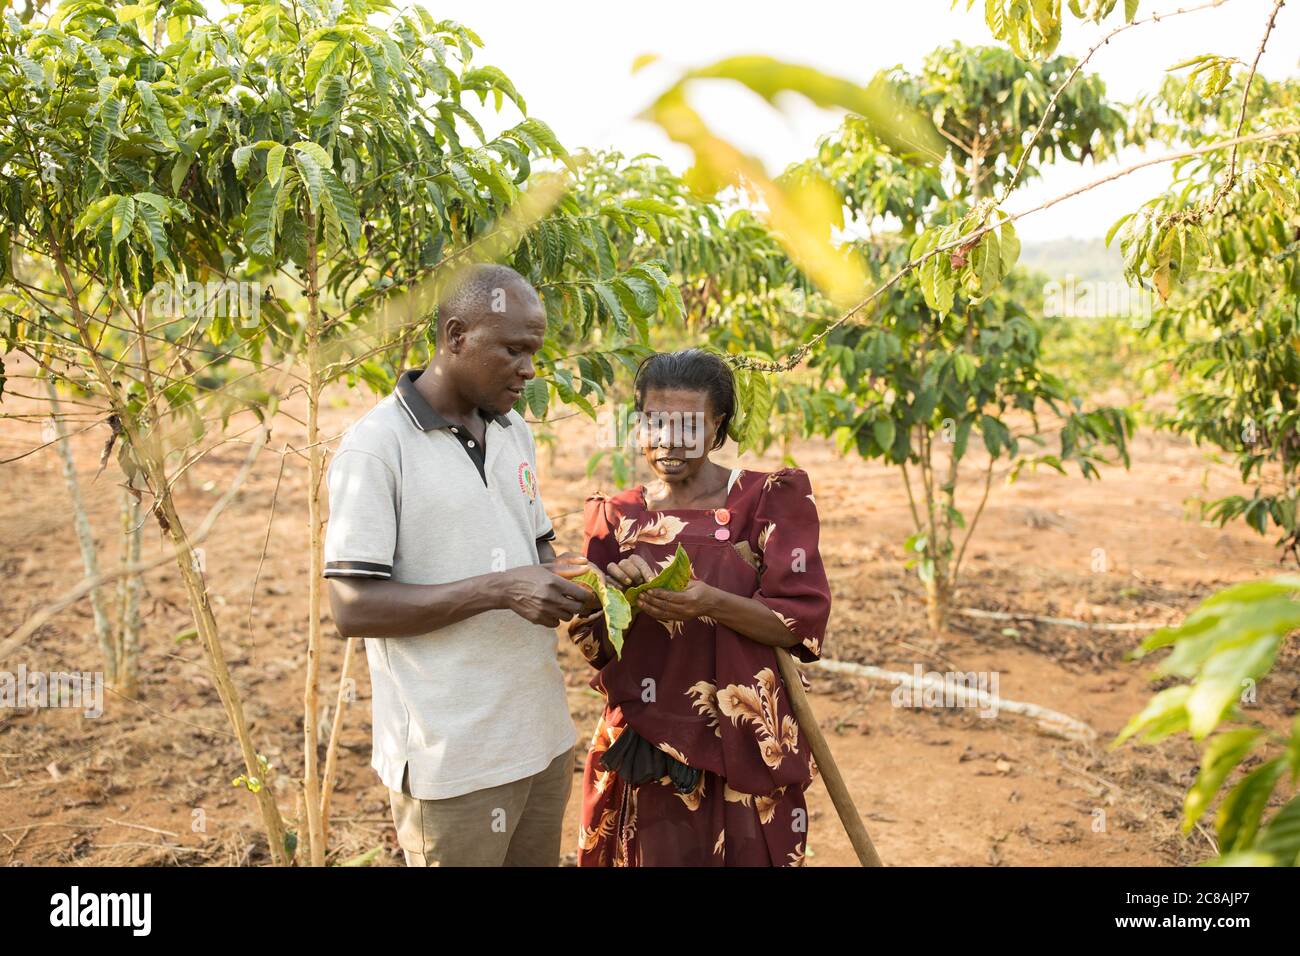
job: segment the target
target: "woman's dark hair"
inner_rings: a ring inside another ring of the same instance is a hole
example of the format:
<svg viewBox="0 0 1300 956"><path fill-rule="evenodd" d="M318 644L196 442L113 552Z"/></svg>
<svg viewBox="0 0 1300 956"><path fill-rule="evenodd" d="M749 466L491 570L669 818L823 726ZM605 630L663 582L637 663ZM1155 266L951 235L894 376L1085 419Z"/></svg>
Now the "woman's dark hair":
<svg viewBox="0 0 1300 956"><path fill-rule="evenodd" d="M716 450L725 443L729 425L735 413L736 395L734 376L729 365L716 354L702 349L693 348L673 352L656 353L643 360L638 368L634 382L635 405L638 411L644 410L645 393L652 389L664 390L673 389L705 392L714 412L720 419L717 433L711 447Z"/></svg>

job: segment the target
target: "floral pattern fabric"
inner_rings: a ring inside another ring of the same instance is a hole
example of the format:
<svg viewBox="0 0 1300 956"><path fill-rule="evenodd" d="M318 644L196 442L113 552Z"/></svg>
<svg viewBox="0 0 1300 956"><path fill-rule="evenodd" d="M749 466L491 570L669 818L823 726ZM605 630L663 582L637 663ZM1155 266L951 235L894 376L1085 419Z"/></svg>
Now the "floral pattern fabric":
<svg viewBox="0 0 1300 956"><path fill-rule="evenodd" d="M772 649L706 617L684 622L661 622L641 612L627 631L621 660L612 655L599 613L573 627L571 635L598 672L590 682L607 700L585 765L579 851L579 865L801 865L806 850L807 814L804 793L817 771L810 750L800 732ZM680 543L690 556L694 576L722 590L754 598L771 608L801 641L790 650L807 662L820 656L830 609L830 592L818 550L818 517L808 477L801 469L786 469L768 474L743 470L728 492L724 525L715 509L649 510L643 488L587 499L583 545L587 557L601 568L636 553L657 569L666 566ZM597 758L628 727L702 774L695 792L679 795L667 780L635 787L601 768Z"/></svg>

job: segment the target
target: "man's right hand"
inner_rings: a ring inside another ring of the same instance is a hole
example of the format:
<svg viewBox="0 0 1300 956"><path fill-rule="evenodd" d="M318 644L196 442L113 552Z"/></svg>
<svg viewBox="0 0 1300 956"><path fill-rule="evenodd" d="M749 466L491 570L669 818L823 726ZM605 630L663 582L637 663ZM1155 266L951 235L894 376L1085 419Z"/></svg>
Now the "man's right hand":
<svg viewBox="0 0 1300 956"><path fill-rule="evenodd" d="M572 552L566 552L556 556L554 560L549 566L557 574L564 578L572 580L590 571L603 580L605 575L600 568L583 556ZM591 611L601 606L600 598L595 591L583 584L586 597L582 611Z"/></svg>
<svg viewBox="0 0 1300 956"><path fill-rule="evenodd" d="M563 578L548 567L540 565L525 565L504 572L506 580L505 587L506 607L532 623L554 628L563 620L570 619L582 610L590 594L588 589Z"/></svg>

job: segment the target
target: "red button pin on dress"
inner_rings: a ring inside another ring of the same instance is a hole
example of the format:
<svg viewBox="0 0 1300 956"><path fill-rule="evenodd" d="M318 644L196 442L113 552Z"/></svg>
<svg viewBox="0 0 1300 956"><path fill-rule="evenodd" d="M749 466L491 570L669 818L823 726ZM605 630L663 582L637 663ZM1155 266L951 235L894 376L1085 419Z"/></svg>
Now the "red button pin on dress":
<svg viewBox="0 0 1300 956"><path fill-rule="evenodd" d="M731 517L727 508L720 508L715 511L715 519L718 524L723 526L728 525Z"/></svg>
<svg viewBox="0 0 1300 956"><path fill-rule="evenodd" d="M715 539L722 541L727 541L730 537L730 533L729 529L723 527L717 529L714 534Z"/></svg>

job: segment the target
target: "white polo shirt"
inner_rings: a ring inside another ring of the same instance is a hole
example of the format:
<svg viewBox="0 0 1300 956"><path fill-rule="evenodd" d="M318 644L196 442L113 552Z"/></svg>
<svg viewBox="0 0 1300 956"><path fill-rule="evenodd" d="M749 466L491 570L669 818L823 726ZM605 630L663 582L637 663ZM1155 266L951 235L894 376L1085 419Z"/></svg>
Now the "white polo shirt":
<svg viewBox="0 0 1300 956"><path fill-rule="evenodd" d="M396 390L347 430L328 471L330 513L325 542L325 576L385 578L413 584L440 584L538 562L537 540L554 536L537 487L534 441L526 423L516 412L487 417L485 449L436 413L413 386L421 370L403 372ZM422 636L365 639L372 684L373 765L388 788L400 791L408 764L410 795L423 799L444 799L534 775L575 744L577 733L569 714L562 673L557 662L555 632L506 610L488 611Z"/></svg>

